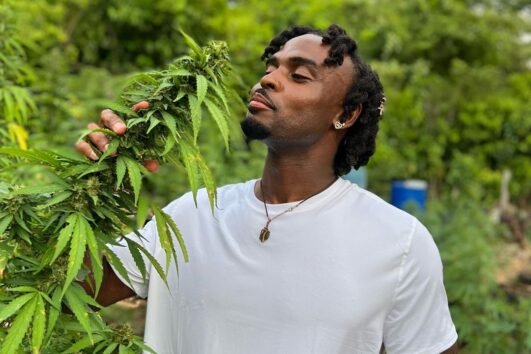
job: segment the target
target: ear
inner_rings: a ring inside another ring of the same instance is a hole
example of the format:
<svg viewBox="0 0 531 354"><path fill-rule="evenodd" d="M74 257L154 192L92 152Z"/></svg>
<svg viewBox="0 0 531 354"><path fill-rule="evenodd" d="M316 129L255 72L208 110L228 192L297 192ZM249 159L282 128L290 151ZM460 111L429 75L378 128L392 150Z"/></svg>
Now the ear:
<svg viewBox="0 0 531 354"><path fill-rule="evenodd" d="M349 128L354 125L358 118L361 114L363 109L361 103L359 103L353 111L347 116L345 120L343 120L344 126L345 128Z"/></svg>

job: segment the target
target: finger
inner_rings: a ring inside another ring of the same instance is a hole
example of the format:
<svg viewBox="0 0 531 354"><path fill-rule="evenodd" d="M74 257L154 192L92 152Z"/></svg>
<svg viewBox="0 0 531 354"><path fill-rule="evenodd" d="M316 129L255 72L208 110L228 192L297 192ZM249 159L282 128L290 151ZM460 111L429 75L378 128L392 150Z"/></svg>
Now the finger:
<svg viewBox="0 0 531 354"><path fill-rule="evenodd" d="M147 170L151 172L155 172L160 168L160 164L155 160L147 160L143 163Z"/></svg>
<svg viewBox="0 0 531 354"><path fill-rule="evenodd" d="M109 140L104 133L100 132L93 132L88 135L89 138L92 143L97 147L99 151L104 152L107 148L110 141ZM97 129L101 127L94 123L89 123L86 128L93 129Z"/></svg>
<svg viewBox="0 0 531 354"><path fill-rule="evenodd" d="M80 152L82 154L90 159L95 161L98 160L98 157L92 149L91 145L85 141L79 141L75 146L76 150Z"/></svg>
<svg viewBox="0 0 531 354"><path fill-rule="evenodd" d="M138 111L148 109L150 105L149 102L144 100L137 103L132 107L133 111L138 112Z"/></svg>
<svg viewBox="0 0 531 354"><path fill-rule="evenodd" d="M126 132L127 128L123 120L118 116L110 109L104 109L100 114L100 119L101 125L110 129L118 135L122 135Z"/></svg>

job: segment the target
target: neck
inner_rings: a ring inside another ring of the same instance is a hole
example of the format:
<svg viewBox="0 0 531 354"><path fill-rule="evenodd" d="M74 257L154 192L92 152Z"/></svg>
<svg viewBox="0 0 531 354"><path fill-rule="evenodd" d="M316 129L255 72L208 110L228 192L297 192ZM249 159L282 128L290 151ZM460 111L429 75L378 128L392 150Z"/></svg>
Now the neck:
<svg viewBox="0 0 531 354"><path fill-rule="evenodd" d="M299 201L305 199L322 191L332 184L337 178L334 172L333 165L333 154L328 152L303 150L287 152L286 151L278 152L270 148L267 157L262 177L262 184L265 192L263 197L258 184L255 187L255 193L258 198L272 204Z"/></svg>

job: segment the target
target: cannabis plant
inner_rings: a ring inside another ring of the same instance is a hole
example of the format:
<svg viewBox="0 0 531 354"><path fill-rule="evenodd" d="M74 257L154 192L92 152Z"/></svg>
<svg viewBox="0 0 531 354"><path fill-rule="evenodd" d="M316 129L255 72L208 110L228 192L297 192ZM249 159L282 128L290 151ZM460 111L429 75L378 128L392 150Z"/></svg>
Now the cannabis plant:
<svg viewBox="0 0 531 354"><path fill-rule="evenodd" d="M78 284L86 280L90 271L95 294L99 291L102 280L102 255L108 260L124 279L128 279L125 269L109 246L117 243L116 237L143 225L150 209L155 218L161 245L166 252L165 262L161 264L137 242L126 237L125 241L144 278L146 274L145 256L163 279L172 262L177 267L177 251L182 252L184 261L188 260L184 240L173 220L156 205L152 205L142 192L142 177L149 173L140 162L150 159L184 165L194 197L202 184L207 190L211 206L215 206L216 190L213 178L197 146L197 140L204 112L209 115L217 125L227 147L229 142L228 129L229 110L227 81L231 75L226 45L221 42L211 42L201 49L188 35L182 34L191 48L190 55L180 57L164 70L136 75L122 94L122 102L105 104L124 118L129 131L120 137L106 129L96 129L111 136L109 147L96 162L62 153L39 150L24 150L13 147L0 147L0 154L9 160L8 168L37 170L41 181L4 181L0 187L0 354L25 353L76 353L80 351L94 353L133 353L143 350L152 352L127 326L109 327L93 309L100 306ZM150 101L149 109L134 113L129 107L141 100ZM91 260L92 270L85 268L84 257Z"/></svg>

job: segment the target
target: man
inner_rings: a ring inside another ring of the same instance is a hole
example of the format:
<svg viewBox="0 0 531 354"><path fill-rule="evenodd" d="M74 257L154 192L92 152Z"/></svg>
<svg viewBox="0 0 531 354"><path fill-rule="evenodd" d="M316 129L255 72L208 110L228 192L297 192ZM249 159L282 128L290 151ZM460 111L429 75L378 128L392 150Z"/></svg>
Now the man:
<svg viewBox="0 0 531 354"><path fill-rule="evenodd" d="M247 137L260 140L268 146L268 153L261 179L218 188L218 208L212 214L205 191L199 192L197 209L189 193L169 204L164 210L173 217L186 239L191 262L181 265L179 275L170 267L167 289L155 271L148 269L149 279L144 282L127 248L115 247L132 280L132 290L106 264L106 275L98 301L106 305L135 294L148 298L145 341L159 353L201 354L206 353L235 354L309 354L378 353L383 342L388 353L456 353L457 335L449 313L443 282L440 256L428 231L413 217L393 207L374 195L338 177L367 163L374 150L376 134L384 103L383 89L377 76L358 56L355 43L340 27L333 25L323 33L304 27L293 27L276 36L265 50L266 72L252 90L247 114L241 125ZM156 258L164 259L158 242L154 222L149 222L141 232L145 239L143 243ZM113 113L107 110L102 112L101 123L121 134L125 133L125 124ZM90 138L102 151L107 141L103 135L96 133ZM91 146L82 142L77 148L90 157ZM146 108L147 102L141 102L135 109Z"/></svg>

